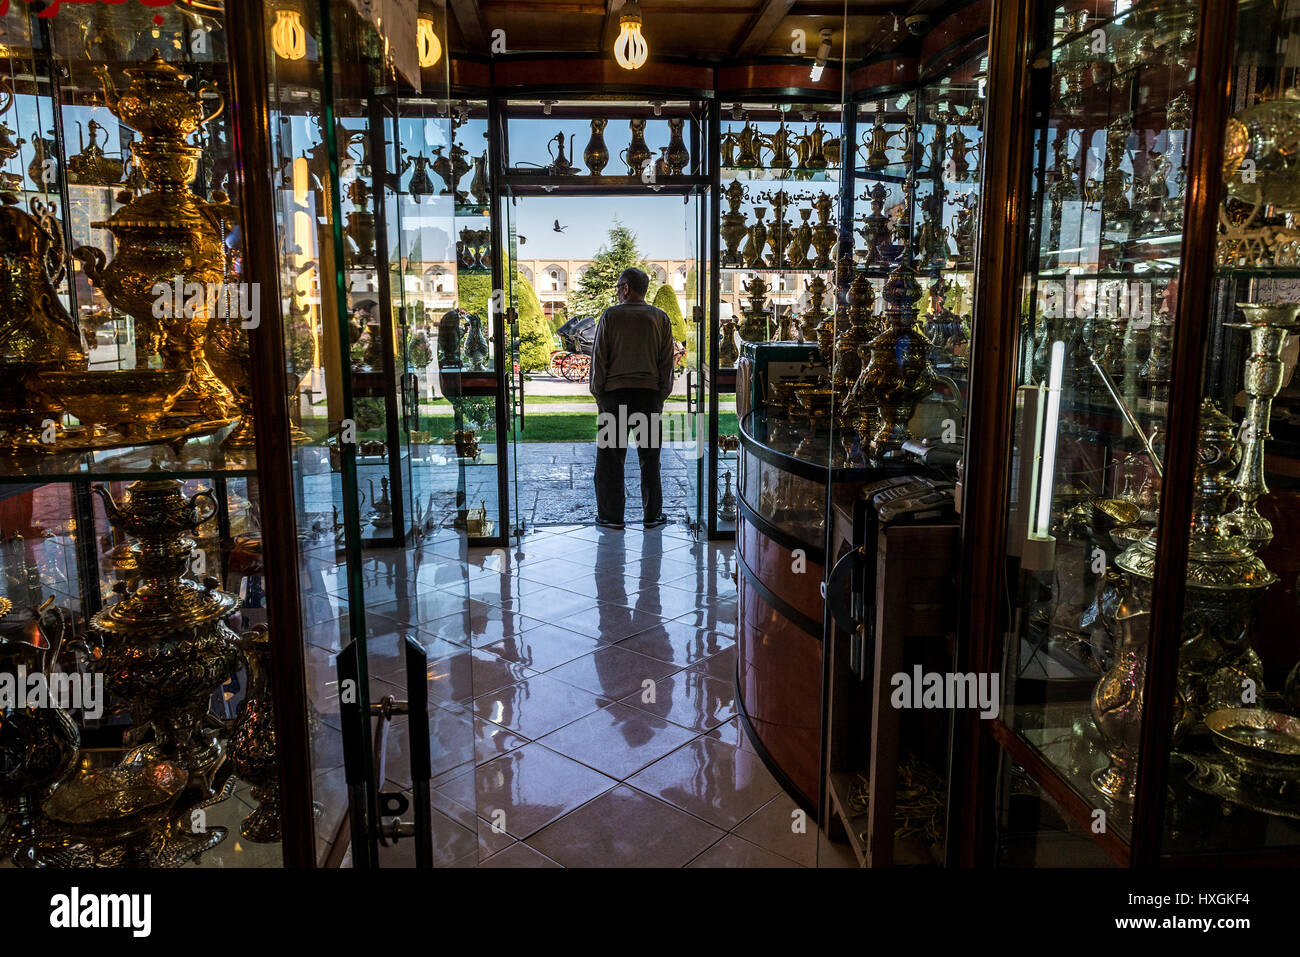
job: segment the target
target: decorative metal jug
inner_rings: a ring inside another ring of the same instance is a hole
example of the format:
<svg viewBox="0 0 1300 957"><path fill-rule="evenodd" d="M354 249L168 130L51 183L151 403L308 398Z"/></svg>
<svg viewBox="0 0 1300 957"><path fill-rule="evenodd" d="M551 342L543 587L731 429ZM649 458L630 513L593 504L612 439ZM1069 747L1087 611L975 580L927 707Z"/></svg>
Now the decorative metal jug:
<svg viewBox="0 0 1300 957"><path fill-rule="evenodd" d="M435 185L429 175L430 160L421 154L416 156L413 161L414 169L408 187L408 192L416 203L420 202L421 197L426 197L435 193ZM441 147L437 147L435 152L440 152ZM439 157L446 164L445 158Z"/></svg>
<svg viewBox="0 0 1300 957"><path fill-rule="evenodd" d="M1222 174L1228 196L1253 205L1270 204L1280 213L1300 212L1300 91L1293 87L1276 99L1261 101L1247 107L1228 119L1225 130Z"/></svg>
<svg viewBox="0 0 1300 957"><path fill-rule="evenodd" d="M652 160L653 154L643 137L647 121L643 118L632 118L629 123L631 138L631 144L620 154L627 166L629 175L640 176L646 164Z"/></svg>
<svg viewBox="0 0 1300 957"><path fill-rule="evenodd" d="M486 151L474 159L474 175L471 181L469 192L475 203L480 206L486 206L490 201L490 193L488 171L488 155Z"/></svg>
<svg viewBox="0 0 1300 957"><path fill-rule="evenodd" d="M739 210L744 198L744 189L738 180L732 180L723 194L728 204L728 211L721 215L719 231L725 246L722 257L722 267L737 267L743 265L739 249L748 232L745 215Z"/></svg>
<svg viewBox="0 0 1300 957"><path fill-rule="evenodd" d="M9 857L21 854L33 835L40 796L71 773L80 745L79 730L67 713L47 700L44 706L23 706L0 702L0 800L6 821L0 829L0 855ZM32 676L42 676L49 692L48 678L54 671L67 624L61 610L50 609L54 599L48 599L23 623L10 618L0 625L0 679L12 689L27 691Z"/></svg>

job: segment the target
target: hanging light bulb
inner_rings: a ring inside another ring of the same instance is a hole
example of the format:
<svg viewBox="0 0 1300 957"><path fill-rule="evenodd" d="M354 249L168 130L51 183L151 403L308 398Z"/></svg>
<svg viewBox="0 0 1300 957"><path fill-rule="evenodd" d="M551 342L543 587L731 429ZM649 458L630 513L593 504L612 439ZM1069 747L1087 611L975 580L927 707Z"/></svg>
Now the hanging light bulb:
<svg viewBox="0 0 1300 957"><path fill-rule="evenodd" d="M642 18L638 3L633 0L627 0L619 13L620 33L615 41L613 51L616 62L624 69L636 70L645 64L648 54L648 46L641 32Z"/></svg>
<svg viewBox="0 0 1300 957"><path fill-rule="evenodd" d="M306 55L306 32L300 11L292 9L276 10L275 21L271 30L272 47L275 53L283 59L291 61L302 60Z"/></svg>
<svg viewBox="0 0 1300 957"><path fill-rule="evenodd" d="M417 36L419 64L422 68L428 68L437 64L441 57L442 47L437 35L434 20L427 18L420 18L417 23Z"/></svg>

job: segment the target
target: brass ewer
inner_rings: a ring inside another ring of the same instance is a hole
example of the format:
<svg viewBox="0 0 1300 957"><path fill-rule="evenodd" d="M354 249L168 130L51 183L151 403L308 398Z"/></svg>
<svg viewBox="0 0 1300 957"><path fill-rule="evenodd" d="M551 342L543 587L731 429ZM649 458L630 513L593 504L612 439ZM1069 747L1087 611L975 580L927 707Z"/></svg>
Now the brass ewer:
<svg viewBox="0 0 1300 957"><path fill-rule="evenodd" d="M103 664L109 690L130 704L142 750L182 765L195 777L207 778L225 756L215 727L208 719L210 696L230 678L238 659L237 638L224 621L238 609L239 599L216 588L215 578L200 584L187 577L195 548L195 530L215 515L218 506L212 493L204 489L186 498L180 480L146 479L131 483L121 503L116 502L102 484L91 488L101 498L111 526L137 539L131 550L138 564L137 586L94 616L90 627L103 639ZM153 739L145 743L141 732L151 730Z"/></svg>
<svg viewBox="0 0 1300 957"><path fill-rule="evenodd" d="M766 282L760 277L756 277L749 283L741 283L749 303L749 308L742 310L742 320L739 331L741 340L749 342L764 342L769 340L769 325L767 296L768 288Z"/></svg>
<svg viewBox="0 0 1300 957"><path fill-rule="evenodd" d="M681 175L686 169L690 161L689 151L684 142L683 134L685 119L680 117L668 118L668 125L670 132L670 139L665 156L669 175Z"/></svg>
<svg viewBox="0 0 1300 957"><path fill-rule="evenodd" d="M83 246L74 251L90 281L100 288L113 306L131 316L137 324L137 366L145 366L150 355L161 352L165 368L191 372L187 391L176 404L173 414L217 420L229 417L237 406L234 398L210 367L204 354L215 317L207 296L192 316L174 308L161 317L155 315L160 290L197 283L206 290L225 283L224 228L220 205L200 199L189 189L203 149L187 144L188 137L223 111L220 103L210 113L201 95L210 88L206 83L193 93L187 86L189 75L165 61L157 51L145 62L125 70L131 85L118 95L106 67L99 70L107 104L118 119L142 135L132 144L133 159L151 190L143 195L122 194L129 200L104 223L91 224L112 231L118 252L110 264L99 249Z"/></svg>

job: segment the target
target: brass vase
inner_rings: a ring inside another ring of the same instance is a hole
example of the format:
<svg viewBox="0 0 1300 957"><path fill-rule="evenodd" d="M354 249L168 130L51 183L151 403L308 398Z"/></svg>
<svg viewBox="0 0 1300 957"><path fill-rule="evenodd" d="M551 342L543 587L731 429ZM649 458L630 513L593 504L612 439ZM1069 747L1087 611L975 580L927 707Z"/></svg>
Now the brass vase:
<svg viewBox="0 0 1300 957"><path fill-rule="evenodd" d="M743 253L744 259L744 265L748 268L760 268L768 265L762 251L767 243L768 230L767 225L764 221L767 211L766 207L759 206L754 209L756 222L748 226L746 247Z"/></svg>
<svg viewBox="0 0 1300 957"><path fill-rule="evenodd" d="M916 280L909 247L905 247L903 255L885 283L883 331L870 341L870 363L864 371L861 389L864 395L872 397L880 413L880 423L870 443L873 456L884 461L903 457L902 445L912 436L908 424L918 402L933 391L936 377L929 358L931 344L919 326L917 305L923 293Z"/></svg>
<svg viewBox="0 0 1300 957"><path fill-rule="evenodd" d="M670 132L670 139L665 156L669 175L682 175L690 161L690 155L683 138L684 118L675 117L668 120L668 125Z"/></svg>
<svg viewBox="0 0 1300 957"><path fill-rule="evenodd" d="M222 104L209 112L201 96L208 84L193 92L186 86L190 76L167 62L156 52L146 61L125 71L131 82L127 89L118 95L106 68L100 68L106 103L116 117L141 135L132 145L132 156L152 191L131 198L104 223L91 224L112 231L118 252L110 264L100 250L83 246L74 251L88 277L115 307L135 319L137 334L137 365L144 366L150 354L161 353L166 368L191 372L188 391L177 404L176 413L223 420L236 408L233 396L208 365L205 352L214 317L206 300L193 316L175 308L161 318L155 315L160 289L198 282L205 290L225 282L225 210L196 196L190 189L203 149L187 145L187 138L222 112Z"/></svg>
<svg viewBox="0 0 1300 957"><path fill-rule="evenodd" d="M230 753L234 772L252 787L252 795L259 804L241 823L240 832L244 838L255 843L272 843L280 839L279 776L273 704L270 689L270 646L269 633L265 626L258 626L240 642L246 669L248 688L235 720L230 742Z"/></svg>
<svg viewBox="0 0 1300 957"><path fill-rule="evenodd" d="M66 274L66 257L62 231L51 207L33 199L31 215L18 206L16 196L5 194L0 205L0 357L6 360L46 363L56 368L84 369L86 365L86 345L79 325L62 305L56 289Z"/></svg>
<svg viewBox="0 0 1300 957"><path fill-rule="evenodd" d="M111 526L137 539L132 548L138 567L137 587L92 617L91 628L103 641L102 664L110 691L130 704L136 727L136 743L142 743L144 729L153 733L141 752L175 762L206 784L224 757L223 747L207 715L213 693L230 679L238 659L238 639L224 622L238 608L238 598L215 588L215 579L199 584L187 578L197 528L213 517L218 507L213 494L204 489L186 498L180 480L146 479L131 483L119 505L100 483L91 488L101 498Z"/></svg>
<svg viewBox="0 0 1300 957"><path fill-rule="evenodd" d="M584 162L592 176L599 176L607 165L609 161L609 153L604 137L604 131L608 121L604 118L593 118L590 122L591 134L583 155Z"/></svg>

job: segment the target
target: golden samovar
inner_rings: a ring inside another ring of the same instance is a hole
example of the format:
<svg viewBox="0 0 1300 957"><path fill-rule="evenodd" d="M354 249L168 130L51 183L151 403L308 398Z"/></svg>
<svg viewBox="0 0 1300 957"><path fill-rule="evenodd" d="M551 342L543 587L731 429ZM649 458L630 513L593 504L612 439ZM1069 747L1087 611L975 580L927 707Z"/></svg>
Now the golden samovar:
<svg viewBox="0 0 1300 957"><path fill-rule="evenodd" d="M209 113L202 97L206 84L193 93L186 85L191 76L165 61L157 51L146 62L125 70L131 84L119 95L106 68L99 69L108 107L119 120L141 135L132 144L133 159L151 190L143 195L122 194L130 199L105 222L91 224L112 231L118 252L110 264L101 250L83 246L74 251L89 279L103 292L113 306L131 316L136 322L137 366L144 366L154 352L162 355L165 368L191 372L188 389L173 409L173 415L225 419L237 408L234 398L210 367L204 354L215 317L212 296L203 296L194 310L157 309L161 291L196 283L206 290L224 286L224 227L217 206L198 197L188 188L196 174L202 147L186 145L191 135L222 112L222 104Z"/></svg>
<svg viewBox="0 0 1300 957"><path fill-rule="evenodd" d="M853 277L847 292L847 321L840 329L834 345L832 387L835 392L837 407L846 409L859 402L857 386L863 366L859 348L872 339L872 312L875 300L874 290L865 272L858 272Z"/></svg>
<svg viewBox="0 0 1300 957"><path fill-rule="evenodd" d="M869 359L857 388L864 398L869 396L879 409L880 421L871 441L872 456L878 459L897 459L903 455L902 446L911 436L908 424L918 402L933 391L936 379L929 357L931 344L919 325L917 305L923 294L915 276L910 247L906 246L901 258L891 271L884 288L883 330L870 341Z"/></svg>
<svg viewBox="0 0 1300 957"><path fill-rule="evenodd" d="M800 341L805 342L817 341L819 324L828 316L823 306L827 290L826 281L820 276L815 276L805 281L805 286L809 299L809 307L803 314L800 320Z"/></svg>
<svg viewBox="0 0 1300 957"><path fill-rule="evenodd" d="M744 189L739 180L733 180L723 192L729 210L721 215L719 231L725 245L722 257L723 268L742 266L742 261L739 249L748 232L745 215L740 208L744 198Z"/></svg>
<svg viewBox="0 0 1300 957"><path fill-rule="evenodd" d="M764 342L769 340L767 295L768 289L766 282L760 277L756 277L749 283L741 283L750 304L749 309L742 309L743 320L740 325L740 339L749 342Z"/></svg>
<svg viewBox="0 0 1300 957"><path fill-rule="evenodd" d="M837 240L837 227L830 219L833 201L830 193L821 193L813 203L813 207L817 215L817 222L811 229L811 243L817 254L812 264L813 269L829 269L833 267L832 252Z"/></svg>
<svg viewBox="0 0 1300 957"><path fill-rule="evenodd" d="M198 778L208 777L224 758L223 747L207 718L211 695L230 679L239 658L238 639L224 621L238 609L239 599L216 588L214 579L200 584L186 577L191 567L195 530L215 515L217 505L212 493L204 489L186 498L180 480L146 479L131 483L120 505L101 484L94 485L113 527L137 539L131 550L138 564L137 586L93 617L91 627L103 640L103 666L110 691L130 704L137 731L135 743L143 743L143 730L153 731L144 751L180 764Z"/></svg>

